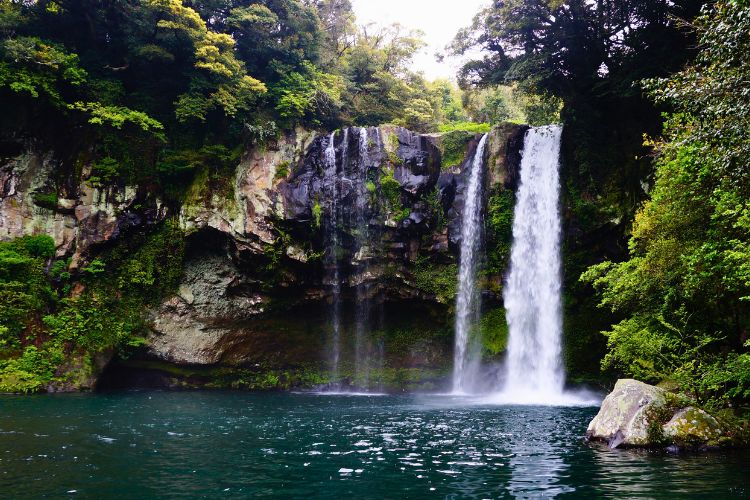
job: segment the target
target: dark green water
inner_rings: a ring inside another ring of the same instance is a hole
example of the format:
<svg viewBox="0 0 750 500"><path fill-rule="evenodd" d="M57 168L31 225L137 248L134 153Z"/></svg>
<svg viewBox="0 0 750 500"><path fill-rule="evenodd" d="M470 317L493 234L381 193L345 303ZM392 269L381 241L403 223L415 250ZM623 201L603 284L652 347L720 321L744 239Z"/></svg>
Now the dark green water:
<svg viewBox="0 0 750 500"><path fill-rule="evenodd" d="M680 497L728 498L750 495L750 455L746 452L682 456L605 450L588 446L580 439L596 408L470 406L443 396L395 396L375 397L199 392L142 392L105 395L0 397L0 495L4 498L76 495L95 498L237 498L269 496L287 498L482 498L538 496L675 498Z"/></svg>

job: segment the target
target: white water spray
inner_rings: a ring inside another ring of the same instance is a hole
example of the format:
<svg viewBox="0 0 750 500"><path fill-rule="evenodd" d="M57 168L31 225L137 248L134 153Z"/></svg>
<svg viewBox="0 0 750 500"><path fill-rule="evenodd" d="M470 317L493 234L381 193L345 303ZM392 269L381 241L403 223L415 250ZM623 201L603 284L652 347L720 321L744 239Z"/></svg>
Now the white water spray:
<svg viewBox="0 0 750 500"><path fill-rule="evenodd" d="M488 136L484 135L478 145L472 162L467 189L465 194L462 221L459 275L456 308L453 386L453 392L457 394L466 392L469 387L469 334L477 309L476 262L480 250L482 194L482 178L485 148Z"/></svg>
<svg viewBox="0 0 750 500"><path fill-rule="evenodd" d="M561 228L559 210L559 159L562 128L558 125L530 129L526 134L520 170L520 179L514 215L510 273L505 288L504 297L509 334L506 380L502 395L509 401L546 404L558 402L563 396L564 374L561 361L562 316L561 311Z"/></svg>

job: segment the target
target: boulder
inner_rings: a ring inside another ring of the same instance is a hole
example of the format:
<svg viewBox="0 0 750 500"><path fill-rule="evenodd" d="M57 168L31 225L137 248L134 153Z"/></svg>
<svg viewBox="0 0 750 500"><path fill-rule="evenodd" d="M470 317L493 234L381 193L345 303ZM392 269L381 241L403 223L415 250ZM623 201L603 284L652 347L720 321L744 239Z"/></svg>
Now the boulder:
<svg viewBox="0 0 750 500"><path fill-rule="evenodd" d="M667 423L663 427L663 435L672 442L683 444L702 444L717 440L724 433L718 421L712 416L703 410L691 406L677 411Z"/></svg>
<svg viewBox="0 0 750 500"><path fill-rule="evenodd" d="M530 127L524 125L508 124L503 124L492 128L487 145L488 151L486 184L489 189L498 185L515 191L520 177L520 166L525 135Z"/></svg>
<svg viewBox="0 0 750 500"><path fill-rule="evenodd" d="M632 447L662 447L666 446L667 450L678 450L683 447L692 448L731 444L742 444L746 438L742 429L725 427L725 423L721 423L713 416L701 409L689 405L688 400L671 393L664 389L629 379L624 379L617 382L614 389L604 400L599 412L589 425L586 435L588 439L606 442L611 449L621 446Z"/></svg>
<svg viewBox="0 0 750 500"><path fill-rule="evenodd" d="M613 390L604 400L599 412L589 425L587 431L587 438L607 442L611 449L622 445L629 446L646 446L650 444L649 435L649 425L656 411L666 405L665 390L631 379L620 379L616 384Z"/></svg>
<svg viewBox="0 0 750 500"><path fill-rule="evenodd" d="M401 164L395 166L394 177L400 184L403 190L413 196L429 191L436 183L440 174L441 167L440 162L440 154L434 143L428 136L420 135L399 127L395 132L398 138L398 146L397 155L401 160Z"/></svg>

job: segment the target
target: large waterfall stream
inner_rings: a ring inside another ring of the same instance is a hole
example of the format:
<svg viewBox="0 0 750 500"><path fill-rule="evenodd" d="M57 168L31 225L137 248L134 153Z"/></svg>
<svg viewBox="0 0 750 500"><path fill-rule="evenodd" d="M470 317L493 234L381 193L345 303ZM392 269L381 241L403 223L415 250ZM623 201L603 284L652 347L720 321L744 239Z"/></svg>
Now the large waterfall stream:
<svg viewBox="0 0 750 500"><path fill-rule="evenodd" d="M477 328L480 308L476 278L480 259L482 228L482 189L486 135L481 140L472 161L464 205L456 310L453 394L471 394L498 384L501 390L483 399L487 402L517 404L587 405L597 398L593 394L563 392L564 374L561 359L562 317L561 308L561 227L559 208L559 162L562 128L554 125L528 129L524 141L514 216L510 271L504 290L504 298L509 337L503 381L494 384L489 380L479 380L479 355L472 350L471 329Z"/></svg>
<svg viewBox="0 0 750 500"><path fill-rule="evenodd" d="M563 390L564 376L561 361L561 340L562 328L561 305L561 233L559 207L559 156L562 129L558 125L531 129L526 134L520 170L520 179L514 215L510 273L504 291L504 297L509 337L504 394L516 402L545 402L558 399Z"/></svg>

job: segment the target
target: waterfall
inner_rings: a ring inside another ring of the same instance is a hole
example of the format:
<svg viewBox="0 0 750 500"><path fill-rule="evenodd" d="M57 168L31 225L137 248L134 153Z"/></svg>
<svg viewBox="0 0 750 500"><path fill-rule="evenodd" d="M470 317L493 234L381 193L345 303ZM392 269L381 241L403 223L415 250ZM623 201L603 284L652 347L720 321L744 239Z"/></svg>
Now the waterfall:
<svg viewBox="0 0 750 500"><path fill-rule="evenodd" d="M370 364L370 344L369 333L370 307L369 286L366 280L369 273L368 264L371 242L369 241L368 220L369 197L366 187L367 175L369 166L368 137L367 127L359 129L358 154L358 168L357 173L359 177L355 183L357 196L355 209L356 219L354 228L358 245L358 252L357 256L360 261L360 276L356 289L357 302L355 316L355 378L364 390L369 387Z"/></svg>
<svg viewBox="0 0 750 500"><path fill-rule="evenodd" d="M559 209L559 158L562 127L548 126L531 129L526 133L520 169L520 184L518 189L514 217L510 272L504 291L504 298L509 334L508 353L504 394L515 402L555 402L563 393L564 375L561 360L562 317L561 312L561 229Z"/></svg>
<svg viewBox="0 0 750 500"><path fill-rule="evenodd" d="M465 192L461 234L460 260L456 309L453 386L453 393L464 393L469 387L469 335L471 327L477 314L478 293L476 283L476 263L480 248L482 219L481 215L482 203L482 173L484 165L484 154L488 136L485 134L479 142L471 166L468 185Z"/></svg>
<svg viewBox="0 0 750 500"><path fill-rule="evenodd" d="M332 287L331 321L332 327L330 353L330 362L332 373L332 380L334 385L338 385L339 381L341 346L340 332L341 328L341 289L338 256L339 239L338 234L339 209L338 204L338 180L335 145L335 131L329 137L328 144L324 152L324 183L330 190L330 207L325 226L325 240L328 250L326 254L326 265L329 281Z"/></svg>

